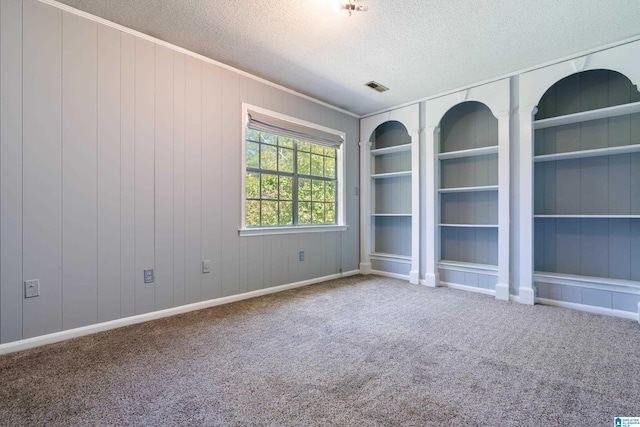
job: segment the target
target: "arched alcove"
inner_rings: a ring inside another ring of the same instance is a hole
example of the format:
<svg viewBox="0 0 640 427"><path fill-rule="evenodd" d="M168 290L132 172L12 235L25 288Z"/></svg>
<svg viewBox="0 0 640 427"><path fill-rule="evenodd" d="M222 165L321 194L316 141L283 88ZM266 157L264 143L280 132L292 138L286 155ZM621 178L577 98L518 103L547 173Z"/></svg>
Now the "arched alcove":
<svg viewBox="0 0 640 427"><path fill-rule="evenodd" d="M534 194L533 265L537 296L542 301L555 301L588 305L623 311L638 304L640 295L616 293L630 281L640 281L640 268L634 260L640 259L640 94L630 80L619 72L602 69L594 69L573 74L563 78L550 87L540 99L533 126Z"/></svg>
<svg viewBox="0 0 640 427"><path fill-rule="evenodd" d="M440 121L440 132L438 161L439 165L439 213L438 227L440 239L439 246L440 254L439 258L441 281L494 289L496 284L496 275L486 275L478 274L470 283L467 279L468 274L441 267L446 266L465 265L497 271L498 259L498 121L486 105L479 102L471 101L458 104L447 111Z"/></svg>

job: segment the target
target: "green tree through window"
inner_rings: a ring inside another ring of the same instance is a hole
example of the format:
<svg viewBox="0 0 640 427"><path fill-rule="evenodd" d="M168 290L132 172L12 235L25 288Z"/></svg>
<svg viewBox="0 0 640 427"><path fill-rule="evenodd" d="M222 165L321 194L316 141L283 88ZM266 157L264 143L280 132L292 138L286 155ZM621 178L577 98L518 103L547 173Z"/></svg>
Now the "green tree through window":
<svg viewBox="0 0 640 427"><path fill-rule="evenodd" d="M246 133L245 221L247 227L268 227L279 226L336 224L337 176L337 149L291 138L255 130L247 128Z"/></svg>

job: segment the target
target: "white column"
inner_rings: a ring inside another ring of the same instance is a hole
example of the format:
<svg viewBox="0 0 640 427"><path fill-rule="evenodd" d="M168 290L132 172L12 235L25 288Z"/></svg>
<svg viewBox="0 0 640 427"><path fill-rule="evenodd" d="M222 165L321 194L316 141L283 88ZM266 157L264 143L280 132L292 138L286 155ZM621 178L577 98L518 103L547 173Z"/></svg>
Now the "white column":
<svg viewBox="0 0 640 427"><path fill-rule="evenodd" d="M371 142L367 141L359 142L360 150L360 260L359 269L361 274L371 274L372 267L369 255L371 246L371 192L370 187L371 183L370 170L371 157L370 152Z"/></svg>
<svg viewBox="0 0 640 427"><path fill-rule="evenodd" d="M498 188L498 276L495 291L495 295L496 299L508 301L510 296L509 281L510 252L509 247L510 209L510 159L509 116L510 112L508 110L498 114Z"/></svg>
<svg viewBox="0 0 640 427"><path fill-rule="evenodd" d="M533 143L534 137L533 118L538 109L534 106L524 106L519 109L520 129L520 156L519 160L520 180L518 189L520 206L519 215L520 236L519 243L519 275L518 279L519 291L519 302L532 305L535 301L535 290L533 282L533 178Z"/></svg>
<svg viewBox="0 0 640 427"><path fill-rule="evenodd" d="M420 177L420 154L419 150L420 142L419 128L410 132L411 142L411 190L412 194L411 211L412 215L411 244L411 269L409 275L409 282L413 284L419 284L419 278L420 259Z"/></svg>
<svg viewBox="0 0 640 427"><path fill-rule="evenodd" d="M437 159L437 147L439 128L434 126L426 128L425 149L426 154L424 192L426 203L425 221L426 247L431 249L428 257L426 261L425 282L427 286L434 287L438 286L439 282L439 276L436 265L437 260L440 252L437 246L439 231L437 224L437 189L439 182L436 165Z"/></svg>

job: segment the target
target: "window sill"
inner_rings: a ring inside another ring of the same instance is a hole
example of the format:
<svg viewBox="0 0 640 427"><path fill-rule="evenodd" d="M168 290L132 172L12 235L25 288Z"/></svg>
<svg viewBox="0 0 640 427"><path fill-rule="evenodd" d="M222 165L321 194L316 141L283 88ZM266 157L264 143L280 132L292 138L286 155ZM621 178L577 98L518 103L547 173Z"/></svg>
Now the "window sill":
<svg viewBox="0 0 640 427"><path fill-rule="evenodd" d="M315 226L306 226L284 227L272 227L250 228L238 229L239 236L257 236L266 235L291 234L325 232L332 232L345 231L348 229L348 225L319 225Z"/></svg>

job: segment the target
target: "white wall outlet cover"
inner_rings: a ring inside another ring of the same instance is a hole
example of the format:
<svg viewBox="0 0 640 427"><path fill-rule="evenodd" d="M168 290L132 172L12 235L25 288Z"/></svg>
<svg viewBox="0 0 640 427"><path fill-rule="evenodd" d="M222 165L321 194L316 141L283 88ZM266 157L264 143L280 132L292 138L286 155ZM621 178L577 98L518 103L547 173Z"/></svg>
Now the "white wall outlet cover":
<svg viewBox="0 0 640 427"><path fill-rule="evenodd" d="M203 260L202 265L202 273L205 274L210 273L210 260Z"/></svg>
<svg viewBox="0 0 640 427"><path fill-rule="evenodd" d="M39 280L40 279L36 279L32 280L26 280L24 281L25 293L25 298L29 298L38 296L40 295Z"/></svg>
<svg viewBox="0 0 640 427"><path fill-rule="evenodd" d="M152 269L147 269L149 270L144 270L144 283L153 283L155 278L154 275L154 270Z"/></svg>

